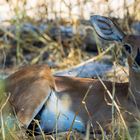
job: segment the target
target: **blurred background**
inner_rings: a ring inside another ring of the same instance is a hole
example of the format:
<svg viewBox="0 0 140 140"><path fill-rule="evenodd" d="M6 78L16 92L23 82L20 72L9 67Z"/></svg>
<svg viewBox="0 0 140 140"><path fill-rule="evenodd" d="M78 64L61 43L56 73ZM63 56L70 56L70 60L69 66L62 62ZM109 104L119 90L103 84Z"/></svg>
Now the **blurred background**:
<svg viewBox="0 0 140 140"><path fill-rule="evenodd" d="M125 62L121 59L123 55L120 50L115 47L119 44L113 43L108 43L97 37L95 32L89 20L91 15L97 14L106 16L111 18L115 22L122 28L124 32L129 33L140 35L140 0L50 0L0 0L0 73L10 73L19 67L28 64L39 64L46 63L52 68L53 72L60 70L67 69L93 58L97 57L101 55L103 60L106 55L110 55L113 62L115 58L121 65L125 65ZM102 53L109 47L108 51L104 54ZM115 50L113 54L111 50Z"/></svg>

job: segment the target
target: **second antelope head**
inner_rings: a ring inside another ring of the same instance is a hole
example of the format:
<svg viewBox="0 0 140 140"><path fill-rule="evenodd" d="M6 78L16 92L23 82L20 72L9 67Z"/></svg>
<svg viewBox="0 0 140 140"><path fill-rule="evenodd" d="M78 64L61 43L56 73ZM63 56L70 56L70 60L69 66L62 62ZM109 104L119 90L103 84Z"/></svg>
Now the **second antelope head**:
<svg viewBox="0 0 140 140"><path fill-rule="evenodd" d="M102 38L109 41L115 41L120 42L123 44L123 48L125 51L127 55L128 62L129 68L129 84L130 92L136 95L136 100L138 100L137 96L138 97L140 97L140 85L139 87L140 79L140 36L132 35L127 35L109 18L97 15L93 15L95 16L91 16L91 22L95 29L97 34Z"/></svg>

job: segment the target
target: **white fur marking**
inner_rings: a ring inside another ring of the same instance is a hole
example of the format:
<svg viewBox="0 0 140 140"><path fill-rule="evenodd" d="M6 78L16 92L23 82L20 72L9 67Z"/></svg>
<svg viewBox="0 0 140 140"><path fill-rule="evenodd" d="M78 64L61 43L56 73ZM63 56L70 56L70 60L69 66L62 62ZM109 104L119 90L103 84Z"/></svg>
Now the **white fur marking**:
<svg viewBox="0 0 140 140"><path fill-rule="evenodd" d="M68 131L73 121L75 114L75 113L70 110L70 107L65 107L63 103L64 102L59 99L58 99L55 93L56 92L52 92L50 98L49 96L49 100L47 101L45 109L42 111L41 116L41 123L40 123L42 130L44 130L46 132L51 132L56 129L56 125L57 127L58 132L63 131ZM79 131L85 131L85 126L82 120L79 116L76 116L76 118L73 125L73 129L75 129Z"/></svg>

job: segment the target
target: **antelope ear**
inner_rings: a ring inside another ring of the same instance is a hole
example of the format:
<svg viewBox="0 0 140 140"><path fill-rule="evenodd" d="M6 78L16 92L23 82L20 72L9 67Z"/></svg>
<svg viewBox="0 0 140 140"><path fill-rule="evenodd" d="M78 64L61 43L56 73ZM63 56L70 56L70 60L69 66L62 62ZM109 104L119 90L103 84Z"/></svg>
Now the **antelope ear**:
<svg viewBox="0 0 140 140"><path fill-rule="evenodd" d="M121 30L121 29L114 24L110 18L109 20L109 18L97 15L92 15L90 19L91 23L95 29L95 30L100 37L106 40L113 41L117 41L122 42L123 39L125 35Z"/></svg>

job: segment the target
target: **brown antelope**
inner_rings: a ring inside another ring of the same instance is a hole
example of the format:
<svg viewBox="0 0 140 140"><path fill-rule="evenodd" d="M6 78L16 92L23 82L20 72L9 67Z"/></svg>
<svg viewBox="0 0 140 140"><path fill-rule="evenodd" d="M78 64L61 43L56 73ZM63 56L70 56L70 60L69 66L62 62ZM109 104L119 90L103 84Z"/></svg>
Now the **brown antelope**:
<svg viewBox="0 0 140 140"><path fill-rule="evenodd" d="M129 83L113 83L109 81L103 81L96 79L82 78L59 76L52 77L50 70L46 65L30 66L25 67L16 72L10 76L5 80L6 86L6 91L11 92L10 102L13 106L17 115L18 119L21 123L21 124L27 128L30 127L31 122L34 118L39 120L41 129L46 133L56 131L60 132L63 131L68 131L69 129L76 130L81 132L85 132L87 124L89 121L95 131L100 129L100 125L104 130L110 130L111 126L112 116L112 104L114 104L116 111L115 118L119 119L121 113L121 119L123 118L128 126L139 120L140 120L140 116L139 112L140 104L139 102L140 98L140 88L139 84L140 80L140 71L139 67L140 63L140 41L138 36L132 35L126 35L108 18L100 16L92 16L91 21L98 35L102 38L107 40L118 41L122 43L127 52L128 57L129 71ZM114 102L112 98L113 94L112 93L113 89L115 89ZM39 126L35 130L39 132Z"/></svg>

